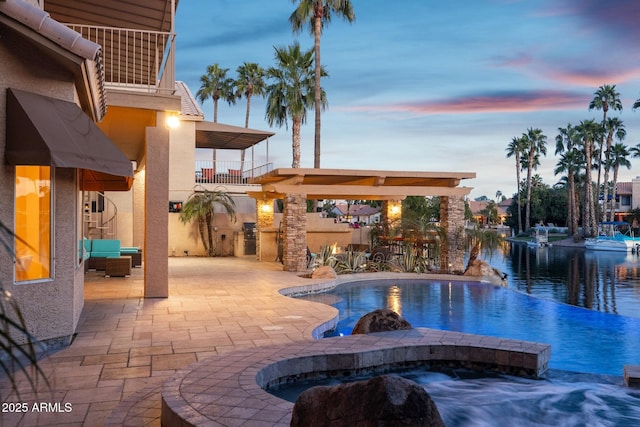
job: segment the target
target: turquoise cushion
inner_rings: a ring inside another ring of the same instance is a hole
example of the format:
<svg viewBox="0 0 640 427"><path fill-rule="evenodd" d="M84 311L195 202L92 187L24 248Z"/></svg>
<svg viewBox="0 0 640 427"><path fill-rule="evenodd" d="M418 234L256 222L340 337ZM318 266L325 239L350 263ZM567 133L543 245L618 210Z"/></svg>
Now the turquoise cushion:
<svg viewBox="0 0 640 427"><path fill-rule="evenodd" d="M93 239L91 246L91 257L120 257L120 240L110 239Z"/></svg>
<svg viewBox="0 0 640 427"><path fill-rule="evenodd" d="M120 241L112 239L95 239L92 242L91 252L120 252Z"/></svg>

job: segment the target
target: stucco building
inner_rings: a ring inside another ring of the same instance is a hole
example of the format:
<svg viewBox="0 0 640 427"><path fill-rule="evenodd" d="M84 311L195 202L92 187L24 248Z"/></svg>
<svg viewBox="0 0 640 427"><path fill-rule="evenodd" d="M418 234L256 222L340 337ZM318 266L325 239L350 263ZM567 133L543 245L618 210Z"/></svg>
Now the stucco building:
<svg viewBox="0 0 640 427"><path fill-rule="evenodd" d="M476 177L472 174L413 173L395 177L393 172L379 172L361 179L358 171L334 172L296 171L290 178L286 169L277 170L270 164L236 161L198 160L197 149L246 151L265 141L268 154L268 138L274 133L208 122L187 86L175 79L175 0L102 0L97 8L95 3L70 0L0 0L0 221L6 227L0 247L0 284L17 299L32 335L52 347L69 344L76 328L84 302L84 273L87 266L84 239L117 239L121 245L142 249L145 298L168 298L168 256L203 255L194 224L183 224L179 219L181 206L193 192L223 187L236 201L238 221L232 224L226 215L216 215L217 255L261 256L248 239L255 224L259 230L252 237L260 241L260 234L272 239L279 227L271 214L260 230L261 214L273 208L274 198L283 198L285 210L281 222L286 227L302 226L285 232L285 270L304 270L308 234L316 236L315 246L320 245L318 226L305 216L306 199L323 199L326 185L334 196L370 197L396 203L408 194L449 195L443 206L452 233L458 222L461 196L469 193L470 188L455 189L460 179ZM333 174L314 184L314 175ZM15 230L17 238L5 231Z"/></svg>

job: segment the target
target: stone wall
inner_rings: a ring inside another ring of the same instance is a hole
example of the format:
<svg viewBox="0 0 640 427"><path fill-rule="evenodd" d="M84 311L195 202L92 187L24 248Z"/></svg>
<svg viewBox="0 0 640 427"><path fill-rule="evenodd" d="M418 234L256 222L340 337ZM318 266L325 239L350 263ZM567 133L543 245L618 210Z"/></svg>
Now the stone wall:
<svg viewBox="0 0 640 427"><path fill-rule="evenodd" d="M465 236L464 227L464 197L456 196L443 197L440 198L440 220L441 226L446 233L447 239L446 243L441 249L441 270L449 272L464 271Z"/></svg>
<svg viewBox="0 0 640 427"><path fill-rule="evenodd" d="M307 221L306 214L306 196L298 194L286 194L284 201L283 223L284 241L284 249L283 258L285 271L304 272L307 268L307 260L306 225Z"/></svg>

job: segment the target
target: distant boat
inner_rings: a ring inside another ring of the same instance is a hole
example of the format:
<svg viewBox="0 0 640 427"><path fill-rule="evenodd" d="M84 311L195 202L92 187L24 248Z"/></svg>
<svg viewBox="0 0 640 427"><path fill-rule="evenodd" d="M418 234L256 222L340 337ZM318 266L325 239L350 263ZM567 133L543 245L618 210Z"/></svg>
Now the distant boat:
<svg viewBox="0 0 640 427"><path fill-rule="evenodd" d="M534 233L531 237L529 241L526 242L529 247L548 247L552 246L548 239L548 230L546 227L540 228L536 227Z"/></svg>
<svg viewBox="0 0 640 427"><path fill-rule="evenodd" d="M588 250L594 250L620 252L637 252L640 248L640 237L634 236L629 223L616 221L600 223L599 234L596 238L589 238L585 240L585 248Z"/></svg>

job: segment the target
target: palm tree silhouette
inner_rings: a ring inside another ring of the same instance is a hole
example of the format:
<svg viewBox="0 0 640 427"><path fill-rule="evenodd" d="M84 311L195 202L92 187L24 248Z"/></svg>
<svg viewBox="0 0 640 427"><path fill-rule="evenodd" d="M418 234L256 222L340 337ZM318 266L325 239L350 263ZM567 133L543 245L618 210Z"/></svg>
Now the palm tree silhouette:
<svg viewBox="0 0 640 427"><path fill-rule="evenodd" d="M514 157L516 164L516 175L517 187L516 198L518 213L518 234L523 232L522 224L521 205L521 201L520 192L521 194L520 184L521 180L520 175L522 168L522 157L524 153L524 142L521 138L513 137L511 141L508 145L506 150L507 152L507 158Z"/></svg>
<svg viewBox="0 0 640 427"><path fill-rule="evenodd" d="M526 199L525 222L525 229L530 228L530 212L532 184L532 171L539 166L539 155L541 154L546 156L546 141L547 137L543 134L541 129L537 129L529 128L526 133L522 134L523 142L527 156L526 162L527 168L527 190Z"/></svg>
<svg viewBox="0 0 640 427"><path fill-rule="evenodd" d="M217 124L218 112L218 102L221 98L226 101L231 105L235 103L234 83L233 79L227 77L228 68L222 68L217 64L207 66L207 72L200 77L201 85L195 96L203 103L210 98L213 100L214 112L213 122ZM216 150L214 147L213 152L213 174L215 177L216 169Z"/></svg>
<svg viewBox="0 0 640 427"><path fill-rule="evenodd" d="M292 120L292 149L293 155L292 168L300 168L300 136L301 126L306 120L307 110L313 105L314 97L314 88L313 49L302 52L299 44L296 42L286 47L275 47L275 54L276 66L267 69L267 77L273 82L266 87L267 102L266 117L269 125L288 126L288 119ZM326 94L321 89L322 106L326 105ZM322 75L327 75L325 71L321 69Z"/></svg>
<svg viewBox="0 0 640 427"><path fill-rule="evenodd" d="M266 87L265 79L265 70L256 63L249 63L245 62L237 68L237 78L235 82L235 98L240 99L244 96L247 101L245 123L245 128L249 128L249 121L252 96L264 96ZM244 148L241 153L241 171L244 170L245 154ZM252 154L253 152L253 145L252 147Z"/></svg>
<svg viewBox="0 0 640 427"><path fill-rule="evenodd" d="M296 9L291 15L289 19L294 32L298 32L308 25L311 32L314 36L315 68L315 89L314 93L315 117L314 158L314 168L320 168L320 145L321 123L321 109L324 109L326 102L322 100L321 93L321 85L320 80L323 75L321 69L321 59L320 46L322 31L325 25L330 22L333 14L340 16L350 23L355 20L355 16L352 4L350 0L300 0ZM299 0L292 0L293 4Z"/></svg>

